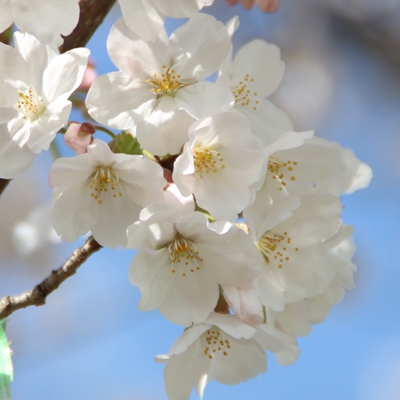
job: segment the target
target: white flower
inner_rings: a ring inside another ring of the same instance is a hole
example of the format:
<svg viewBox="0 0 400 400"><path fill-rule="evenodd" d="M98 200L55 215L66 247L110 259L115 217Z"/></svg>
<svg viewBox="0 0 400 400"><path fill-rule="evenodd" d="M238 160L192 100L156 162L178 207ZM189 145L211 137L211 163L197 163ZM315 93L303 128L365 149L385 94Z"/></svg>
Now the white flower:
<svg viewBox="0 0 400 400"><path fill-rule="evenodd" d="M234 95L235 99L235 103L234 108L241 112L248 118L251 123L253 133L266 145L273 141L281 134L293 130L293 126L287 115L270 102L266 100L277 88L280 83L284 73L285 65L280 58L280 51L278 47L262 40L254 40L241 48L233 61L231 53L227 58L220 70L217 82L228 86ZM233 22L230 21L228 28L231 33L235 30L232 26Z"/></svg>
<svg viewBox="0 0 400 400"><path fill-rule="evenodd" d="M57 131L67 123L71 109L71 102L67 100L71 93L77 88L81 81L88 60L89 50L82 48L74 49L60 56L57 49L42 44L30 34L24 34L18 32L14 33L15 49L0 43L0 177L10 179L29 168L33 161L34 156L43 150L47 150Z"/></svg>
<svg viewBox="0 0 400 400"><path fill-rule="evenodd" d="M236 221L238 214L249 205L253 195L252 184L260 180L264 175L265 158L262 145L252 133L248 120L235 110L223 113L218 113L194 123L189 130L189 142L185 144L183 152L175 162L173 176L174 181L184 196L193 193L199 206L207 210L215 219Z"/></svg>
<svg viewBox="0 0 400 400"><path fill-rule="evenodd" d="M0 0L0 33L6 29L14 22L19 30L32 34L43 43L56 47L62 46L63 40L60 35L68 36L78 23L79 17L79 6L77 0Z"/></svg>
<svg viewBox="0 0 400 400"><path fill-rule="evenodd" d="M268 157L268 167L264 190L266 190L272 198L277 199L294 193L300 195L314 193L314 187L322 187L318 192L325 193L340 194L334 187L350 187L348 181L353 179L355 171L346 160L346 151L337 143L313 136L313 131L306 132L287 132L265 148L265 152Z"/></svg>
<svg viewBox="0 0 400 400"><path fill-rule="evenodd" d="M334 258L326 249L324 242L335 234L341 216L342 206L339 200L334 196L327 194L301 196L301 205L298 198L291 196L277 203L270 204L268 196L262 196L258 193L253 205L244 211L244 218L262 256L262 272L260 278L256 281L263 305L275 311L283 311L285 304L323 293L332 281L335 273L334 266Z"/></svg>
<svg viewBox="0 0 400 400"><path fill-rule="evenodd" d="M216 306L219 296L219 285L228 285L239 286L251 283L259 274L257 263L257 253L248 235L230 223L217 222L210 224L205 216L198 212L182 215L180 210L167 203L153 203L140 213L140 220L128 228L128 248L140 249L132 261L129 275L131 283L140 289L142 296L138 307L144 311L157 308L170 321L185 326L195 323L203 322Z"/></svg>
<svg viewBox="0 0 400 400"><path fill-rule="evenodd" d="M95 238L101 245L113 248L126 245L126 228L137 220L141 209L154 201L162 201L165 182L162 169L159 165L141 156L112 153L107 144L97 139L88 148L88 153L69 158L62 158L55 161L52 166L50 173L50 185L57 188L53 196L54 204L52 215L52 220L54 228L64 241L73 241L90 230Z"/></svg>
<svg viewBox="0 0 400 400"><path fill-rule="evenodd" d="M178 154L187 139L188 128L195 118L207 116L214 112L228 110L233 99L232 93L225 86L203 80L217 70L229 51L230 39L224 25L211 16L203 14L197 14L175 31L169 40L164 28L160 33L154 43L145 42L126 26L122 19L116 22L110 33L107 44L109 53L111 58L120 71L97 77L89 92L86 103L91 116L98 121L117 129L130 129L137 124L136 135L142 147L156 155Z"/></svg>
<svg viewBox="0 0 400 400"><path fill-rule="evenodd" d="M18 222L14 225L12 232L12 238L14 246L18 253L22 256L28 256L44 247L47 243L62 243L59 237L56 233L51 223L50 215L51 211L51 204L47 204L33 210L25 219Z"/></svg>
<svg viewBox="0 0 400 400"><path fill-rule="evenodd" d="M140 37L148 41L154 41L159 33L163 28L166 16L174 18L184 18L191 17L205 6L211 5L214 0L134 0L119 0L122 13L127 25Z"/></svg>
<svg viewBox="0 0 400 400"><path fill-rule="evenodd" d="M267 369L267 357L263 348L253 337L256 333L256 329L242 322L236 316L217 314L212 313L203 323L188 328L176 341L167 355L157 357L156 361L167 363L164 370L165 389L170 400L188 400L193 387L197 385L197 392L202 399L205 387L210 380L215 380L223 384L234 385L255 377L261 373L265 373ZM280 344L272 335L269 339L271 347L279 348Z"/></svg>

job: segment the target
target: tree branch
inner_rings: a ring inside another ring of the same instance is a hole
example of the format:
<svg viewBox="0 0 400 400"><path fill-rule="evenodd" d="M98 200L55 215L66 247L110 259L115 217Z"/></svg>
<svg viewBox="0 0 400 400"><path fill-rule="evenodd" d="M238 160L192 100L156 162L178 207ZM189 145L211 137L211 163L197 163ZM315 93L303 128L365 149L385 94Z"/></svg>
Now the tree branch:
<svg viewBox="0 0 400 400"><path fill-rule="evenodd" d="M46 301L46 297L59 287L66 279L75 274L77 270L91 255L99 250L102 247L91 235L82 247L75 250L72 255L59 269L55 270L43 281L35 287L35 288L24 293L13 297L7 296L3 297L0 302L0 320L7 317L17 310L31 306L39 306L44 305Z"/></svg>
<svg viewBox="0 0 400 400"><path fill-rule="evenodd" d="M71 34L64 38L64 42L60 49L60 54L77 47L84 47L97 29L101 24L108 13L117 0L79 0L80 14L79 23Z"/></svg>

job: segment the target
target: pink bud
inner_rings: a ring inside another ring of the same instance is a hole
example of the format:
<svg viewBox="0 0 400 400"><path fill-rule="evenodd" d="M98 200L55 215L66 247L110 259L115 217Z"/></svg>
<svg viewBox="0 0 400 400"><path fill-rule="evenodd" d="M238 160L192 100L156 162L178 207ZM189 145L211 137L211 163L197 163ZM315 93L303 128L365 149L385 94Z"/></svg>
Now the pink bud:
<svg viewBox="0 0 400 400"><path fill-rule="evenodd" d="M268 13L277 11L279 6L279 0L256 0L256 3L261 10Z"/></svg>
<svg viewBox="0 0 400 400"><path fill-rule="evenodd" d="M64 136L64 141L71 149L75 151L77 155L87 153L87 146L93 142L93 135L96 131L94 127L90 123L86 122L80 124L75 122L71 122Z"/></svg>

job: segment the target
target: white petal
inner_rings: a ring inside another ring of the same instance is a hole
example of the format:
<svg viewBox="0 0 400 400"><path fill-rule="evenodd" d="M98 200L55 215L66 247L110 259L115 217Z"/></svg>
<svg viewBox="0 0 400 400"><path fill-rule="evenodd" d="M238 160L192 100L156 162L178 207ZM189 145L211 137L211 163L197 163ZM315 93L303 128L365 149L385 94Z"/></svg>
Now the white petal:
<svg viewBox="0 0 400 400"><path fill-rule="evenodd" d="M39 119L30 124L30 136L27 142L28 147L37 154L44 150L48 150L49 147L56 134L61 128L67 124L71 110L72 104L66 100L60 99L49 105Z"/></svg>
<svg viewBox="0 0 400 400"><path fill-rule="evenodd" d="M176 103L176 99L169 96L162 96L157 102L150 117L143 121L138 125L136 130L137 134L137 138L142 147L154 155L163 156L167 154L173 155L179 153L183 145L189 140L188 133L189 127L193 122L193 118L185 111L179 110Z"/></svg>
<svg viewBox="0 0 400 400"><path fill-rule="evenodd" d="M4 32L13 22L14 21L11 9L11 1L9 0L0 0L0 8L1 12L0 19L0 32Z"/></svg>
<svg viewBox="0 0 400 400"><path fill-rule="evenodd" d="M215 72L225 59L229 51L231 43L230 38L224 25L213 17L209 15L199 13L193 16L188 22L176 29L170 38L171 48L171 53L174 60L173 68L176 74L181 74L181 81L188 80L190 81L203 79Z"/></svg>
<svg viewBox="0 0 400 400"><path fill-rule="evenodd" d="M216 112L229 111L233 104L234 98L231 92L227 87L220 84L203 81L183 88L178 91L175 98L178 107L186 111L195 118L200 118L208 116Z"/></svg>
<svg viewBox="0 0 400 400"><path fill-rule="evenodd" d="M234 67L234 74L231 81L235 85L241 81L246 83L246 88L253 92L257 92L257 97L264 98L270 96L276 89L279 85L284 73L285 65L280 59L280 49L275 45L266 42L262 40L255 40L242 47L236 56L233 63ZM246 74L248 74L248 80L246 80Z"/></svg>
<svg viewBox="0 0 400 400"><path fill-rule="evenodd" d="M116 129L129 129L148 117L153 109L156 98L148 84L143 84L137 81L132 80L129 76L122 72L115 72L98 77L93 83L88 93L86 104L90 115L97 121Z"/></svg>
<svg viewBox="0 0 400 400"><path fill-rule="evenodd" d="M128 28L126 24L128 20L119 19L112 28L109 36L107 40L107 47L110 57L116 66L131 77L138 79L144 82L156 74L161 78L161 74L166 71L162 67L164 65L169 67L170 57L168 47L168 37L164 28L159 33L157 37L154 41L150 42L141 39L142 33L139 33L136 26L135 32ZM137 1L128 1L132 4L141 4L141 0Z"/></svg>
<svg viewBox="0 0 400 400"><path fill-rule="evenodd" d="M60 97L67 100L71 93L78 87L82 80L84 72L88 62L89 50L85 48L76 48L65 53L53 59L44 71L43 80L43 94L46 100L50 103L54 101Z"/></svg>
<svg viewBox="0 0 400 400"><path fill-rule="evenodd" d="M190 17L195 14L205 6L208 6L212 4L214 0L153 0L153 3L156 7L159 10L165 15L174 18L185 18Z"/></svg>
<svg viewBox="0 0 400 400"><path fill-rule="evenodd" d="M9 127L5 124L0 124L0 178L5 179L11 179L28 169L33 162L35 154L26 146L20 146L18 142L12 140L13 132L9 132ZM20 126L15 125L15 129L19 128L22 129L26 128L25 124L17 124Z"/></svg>
<svg viewBox="0 0 400 400"><path fill-rule="evenodd" d="M11 3L15 23L20 30L30 32L35 36L43 43L58 47L64 42L60 35L68 36L78 23L79 15L79 6L76 0L13 0Z"/></svg>
<svg viewBox="0 0 400 400"><path fill-rule="evenodd" d="M118 0L120 5L123 16L129 28L146 41L154 41L161 30L163 29L165 17L146 0Z"/></svg>

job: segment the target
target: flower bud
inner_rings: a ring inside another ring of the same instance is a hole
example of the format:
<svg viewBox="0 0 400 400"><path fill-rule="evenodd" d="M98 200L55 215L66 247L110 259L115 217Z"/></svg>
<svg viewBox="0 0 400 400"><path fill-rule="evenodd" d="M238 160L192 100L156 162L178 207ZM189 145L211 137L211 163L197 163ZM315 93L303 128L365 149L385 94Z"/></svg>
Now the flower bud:
<svg viewBox="0 0 400 400"><path fill-rule="evenodd" d="M64 141L71 149L75 151L77 155L87 153L87 146L93 142L93 135L96 131L92 124L85 122L81 124L74 122L72 122L69 126L64 136Z"/></svg>

